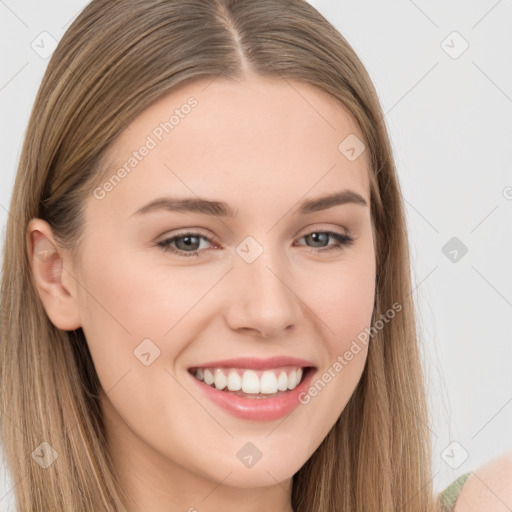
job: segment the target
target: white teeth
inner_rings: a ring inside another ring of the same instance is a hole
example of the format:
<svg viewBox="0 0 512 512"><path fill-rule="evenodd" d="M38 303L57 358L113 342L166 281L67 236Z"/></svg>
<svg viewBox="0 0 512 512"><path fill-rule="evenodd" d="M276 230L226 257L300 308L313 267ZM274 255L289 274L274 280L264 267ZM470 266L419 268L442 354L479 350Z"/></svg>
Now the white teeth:
<svg viewBox="0 0 512 512"><path fill-rule="evenodd" d="M281 371L278 378L277 387L279 391L284 391L288 389L288 377L286 373L287 372Z"/></svg>
<svg viewBox="0 0 512 512"><path fill-rule="evenodd" d="M221 390L225 388L227 384L227 379L223 372L218 367L215 371L214 381L216 389Z"/></svg>
<svg viewBox="0 0 512 512"><path fill-rule="evenodd" d="M205 371L204 369L204 382L209 385L210 385L214 382L214 378L212 373L210 370L206 369Z"/></svg>
<svg viewBox="0 0 512 512"><path fill-rule="evenodd" d="M278 389L277 388L277 379L273 371L265 371L262 376L260 380L260 393L265 394L269 394L276 393Z"/></svg>
<svg viewBox="0 0 512 512"><path fill-rule="evenodd" d="M256 372L252 370L247 370L243 373L242 380L242 391L245 393L260 393L260 381Z"/></svg>
<svg viewBox="0 0 512 512"><path fill-rule="evenodd" d="M296 372L295 370L291 370L290 374L288 376L288 389L294 389L296 386Z"/></svg>
<svg viewBox="0 0 512 512"><path fill-rule="evenodd" d="M212 385L219 390L240 391L251 394L273 394L279 391L294 390L300 382L303 374L303 368L288 368L288 373L284 369L260 371L238 369L234 368L229 369L225 368L212 368L206 369L198 368L195 373L196 378L203 381L208 385Z"/></svg>
<svg viewBox="0 0 512 512"><path fill-rule="evenodd" d="M230 370L228 375L227 382L227 386L230 391L238 391L242 389L242 380L239 374L234 370Z"/></svg>

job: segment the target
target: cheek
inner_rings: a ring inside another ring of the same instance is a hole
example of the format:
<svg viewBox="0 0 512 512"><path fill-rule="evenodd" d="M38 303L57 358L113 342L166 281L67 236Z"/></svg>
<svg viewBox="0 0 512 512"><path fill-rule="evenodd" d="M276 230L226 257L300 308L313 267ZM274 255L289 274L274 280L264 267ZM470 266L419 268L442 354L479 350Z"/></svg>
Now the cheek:
<svg viewBox="0 0 512 512"><path fill-rule="evenodd" d="M193 431L204 441L211 435L212 425L202 408L191 399L189 392L176 380L173 364L201 326L189 319L194 316L186 314L215 282L216 277L190 279L191 274L168 269L159 271L154 265L142 262L133 255L124 256L110 252L104 247L101 252L110 256L91 268L84 278L83 285L87 290L82 297L83 328L97 374L106 397L103 401L103 409L109 421L109 430L124 443L135 443L141 438L171 459L187 466L191 444L184 443ZM206 454L196 470L209 466ZM220 428L216 435L222 436Z"/></svg>
<svg viewBox="0 0 512 512"><path fill-rule="evenodd" d="M370 320L373 309L375 285L372 273L356 264L345 267L338 273L329 274L328 286L324 285L316 297L316 302L319 315L329 329L331 336L341 341L348 335L354 334L354 330L366 327Z"/></svg>
<svg viewBox="0 0 512 512"><path fill-rule="evenodd" d="M132 400L140 393L141 404L153 389L169 389L172 379L164 370L174 371L175 363L190 341L198 336L208 320L211 305L201 300L216 283L224 270L220 268L218 276L206 265L203 270L193 270L166 265L160 257L156 265L154 257L128 251L116 253L115 244L109 245L106 241L101 250L102 257L90 267L83 277L84 290L81 299L82 325L96 370L103 388L107 392L128 374L123 387L129 387L126 381L139 381L144 384L128 392ZM181 389L177 386L173 393L179 393Z"/></svg>
<svg viewBox="0 0 512 512"><path fill-rule="evenodd" d="M316 325L321 325L328 344L331 356L345 350L347 345L363 330L369 326L374 306L375 292L375 264L373 258L364 252L360 256L353 254L350 258L331 265L319 266L307 283L303 283L303 295L307 297L308 305L317 317Z"/></svg>
<svg viewBox="0 0 512 512"><path fill-rule="evenodd" d="M85 317L84 322L91 328L101 327L103 334L118 332L120 337L129 338L134 342L147 338L163 339L188 321L181 322L196 306L218 279L211 268L203 267L192 270L177 266L166 265L161 259L157 260L153 254L143 255L136 253L115 254L111 247L102 249L102 254L109 254L93 266L86 277L85 286L88 292L83 294L82 307Z"/></svg>
<svg viewBox="0 0 512 512"><path fill-rule="evenodd" d="M302 451L312 453L328 433L345 408L361 377L367 358L368 346L360 335L370 329L375 297L375 269L373 257L366 256L372 252L341 262L335 270L333 265L324 273L320 270L316 275L316 285L310 288L308 305L314 313L312 317L316 318L316 325L322 334L323 347L319 351L322 355L321 367L318 371L301 401L309 419L308 429L316 434L300 441Z"/></svg>

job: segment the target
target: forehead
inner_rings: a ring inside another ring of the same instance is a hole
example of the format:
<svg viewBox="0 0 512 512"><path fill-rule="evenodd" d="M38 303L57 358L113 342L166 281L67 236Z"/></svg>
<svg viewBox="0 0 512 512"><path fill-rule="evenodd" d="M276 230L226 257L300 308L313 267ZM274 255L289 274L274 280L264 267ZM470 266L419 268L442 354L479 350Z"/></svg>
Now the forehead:
<svg viewBox="0 0 512 512"><path fill-rule="evenodd" d="M369 199L368 164L366 150L355 160L348 159L338 146L349 136L364 141L355 119L340 102L328 94L306 83L290 80L252 77L240 81L221 79L203 79L179 86L145 110L121 134L110 149L108 169L103 182L112 182L103 205L124 207L140 205L143 200L165 195L173 195L212 198L229 201L235 209L243 211L245 199L258 199L260 211L268 203L294 203L301 198L349 188Z"/></svg>

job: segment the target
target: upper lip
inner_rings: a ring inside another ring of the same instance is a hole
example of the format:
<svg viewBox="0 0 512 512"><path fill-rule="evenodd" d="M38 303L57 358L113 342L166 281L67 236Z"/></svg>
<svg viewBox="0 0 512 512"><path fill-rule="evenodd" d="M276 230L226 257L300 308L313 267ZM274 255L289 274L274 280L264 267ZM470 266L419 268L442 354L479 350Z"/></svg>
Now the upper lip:
<svg viewBox="0 0 512 512"><path fill-rule="evenodd" d="M270 358L262 359L264 358L244 357L214 361L200 364L193 366L193 368L224 367L243 368L246 369L261 370L270 369L283 366L314 367L313 363L307 360L293 357L283 356L276 356Z"/></svg>

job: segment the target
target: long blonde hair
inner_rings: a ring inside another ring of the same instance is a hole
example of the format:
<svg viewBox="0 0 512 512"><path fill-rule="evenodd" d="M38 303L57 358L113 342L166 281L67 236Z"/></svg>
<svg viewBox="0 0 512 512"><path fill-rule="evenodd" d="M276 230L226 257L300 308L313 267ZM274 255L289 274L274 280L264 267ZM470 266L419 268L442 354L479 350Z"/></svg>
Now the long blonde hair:
<svg viewBox="0 0 512 512"><path fill-rule="evenodd" d="M242 77L248 72L280 79L300 80L332 95L346 106L360 126L370 158L371 210L376 236L377 277L374 319L379 318L397 301L403 309L371 338L365 370L350 401L321 445L293 478L292 504L295 512L430 511L434 509L427 410L411 291L407 235L403 204L382 110L369 75L349 44L321 14L304 0L119 0L96 0L90 3L68 29L52 56L38 92L27 129L12 196L6 234L1 294L0 356L1 430L4 454L13 482L19 482L14 491L20 512L43 511L119 512L127 509L125 499L109 455L99 401L101 388L82 329L62 332L51 323L36 292L26 245L26 230L29 220L37 216L49 222L58 241L78 258L83 224L83 204L103 171L108 146L137 115L176 86L190 80L209 77ZM44 469L30 456L45 441L58 453L58 460Z"/></svg>

